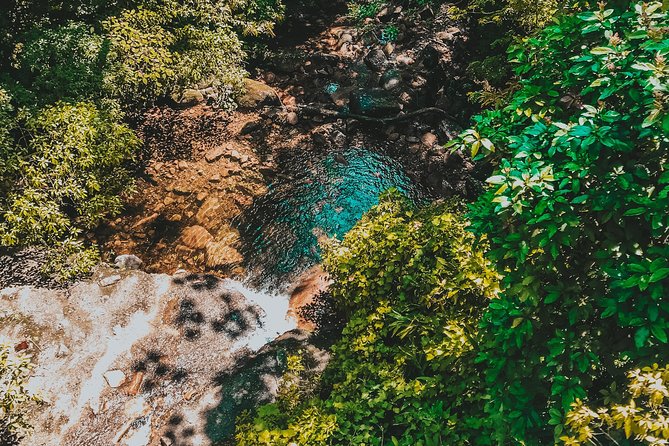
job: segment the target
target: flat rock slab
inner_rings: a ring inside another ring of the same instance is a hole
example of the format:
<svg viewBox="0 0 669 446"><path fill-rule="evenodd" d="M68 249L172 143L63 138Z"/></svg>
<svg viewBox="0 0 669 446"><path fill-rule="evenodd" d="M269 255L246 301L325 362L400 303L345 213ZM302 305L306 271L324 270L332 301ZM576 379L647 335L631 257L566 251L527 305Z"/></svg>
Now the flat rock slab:
<svg viewBox="0 0 669 446"><path fill-rule="evenodd" d="M60 290L19 287L0 290L0 341L15 345L26 341L25 352L33 355L36 366L28 387L41 392L47 403L32 412L33 434L24 440L23 446L159 445L162 437L177 445L211 445L228 438L239 410L259 402L271 400L283 370L281 361L264 365L261 381L250 382L251 393L235 387L239 404L226 400L232 390L223 387L224 382L247 382L235 375L255 376L244 371L247 364L256 368L255 351L267 351L266 343L295 327L295 321L287 318L289 296L273 296L248 289L238 282L209 275L181 273L174 276L100 267L92 279ZM114 276L114 286L100 286ZM220 430L212 421L217 419L226 429Z"/></svg>

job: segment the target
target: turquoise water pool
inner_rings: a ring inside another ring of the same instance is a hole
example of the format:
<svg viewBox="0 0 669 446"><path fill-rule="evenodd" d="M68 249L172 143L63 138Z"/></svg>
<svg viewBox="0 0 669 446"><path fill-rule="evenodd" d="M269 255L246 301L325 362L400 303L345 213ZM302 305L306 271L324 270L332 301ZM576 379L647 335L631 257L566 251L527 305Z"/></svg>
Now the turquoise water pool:
<svg viewBox="0 0 669 446"><path fill-rule="evenodd" d="M263 284L275 285L321 260L318 242L319 237L341 237L352 228L365 212L378 203L379 193L395 187L414 200L422 199L423 194L404 172L404 168L399 162L380 151L353 147L336 153L322 154L305 153L287 158L279 165L281 174L278 179L270 184L267 194L259 199L237 223L244 241L242 250L252 277Z"/></svg>

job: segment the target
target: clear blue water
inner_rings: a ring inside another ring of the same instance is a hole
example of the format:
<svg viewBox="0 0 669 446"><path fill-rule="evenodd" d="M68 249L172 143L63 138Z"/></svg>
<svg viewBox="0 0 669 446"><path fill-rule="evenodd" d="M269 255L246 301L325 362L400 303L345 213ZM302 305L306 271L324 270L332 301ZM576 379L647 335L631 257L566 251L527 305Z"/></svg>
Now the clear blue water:
<svg viewBox="0 0 669 446"><path fill-rule="evenodd" d="M259 199L237 224L246 245L242 248L251 277L265 285L277 285L288 280L295 274L320 261L319 238L324 236L342 238L371 207L377 204L379 193L395 187L414 200L421 200L423 195L418 187L409 179L400 163L381 152L357 148L350 148L335 154L322 154L306 153L291 157L279 164L280 177L269 185L268 193Z"/></svg>

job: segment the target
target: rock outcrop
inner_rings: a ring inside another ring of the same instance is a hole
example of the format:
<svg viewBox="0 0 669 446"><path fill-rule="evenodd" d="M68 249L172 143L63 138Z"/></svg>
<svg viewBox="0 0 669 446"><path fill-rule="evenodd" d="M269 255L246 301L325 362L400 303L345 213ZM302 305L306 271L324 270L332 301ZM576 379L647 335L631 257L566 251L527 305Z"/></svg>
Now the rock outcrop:
<svg viewBox="0 0 669 446"><path fill-rule="evenodd" d="M211 445L226 438L233 429L236 415L243 409L272 399L284 365L275 359L298 347L318 358L322 367L326 357L323 352L309 345L307 333L291 331L297 322L284 318L288 310L288 296L270 296L245 288L240 283L211 276L181 272L176 275L150 274L130 269L120 270L102 266L91 280L58 290L27 287L8 288L0 291L0 341L17 346L33 356L36 366L28 387L42 393L46 402L33 412L34 433L21 444L28 446L89 446L94 445L157 446L168 440L175 445L192 444ZM289 334L263 348L267 341L285 332ZM110 287L99 284L114 276L114 282Z"/></svg>

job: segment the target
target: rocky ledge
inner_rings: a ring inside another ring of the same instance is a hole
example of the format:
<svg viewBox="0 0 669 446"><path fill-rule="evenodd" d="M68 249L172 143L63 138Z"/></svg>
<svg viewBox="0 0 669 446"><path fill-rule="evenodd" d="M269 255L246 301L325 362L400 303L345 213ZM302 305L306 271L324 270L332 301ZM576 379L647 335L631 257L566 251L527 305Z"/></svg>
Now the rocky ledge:
<svg viewBox="0 0 669 446"><path fill-rule="evenodd" d="M45 403L34 411L34 434L23 444L81 446L94 444L138 446L177 445L209 445L224 440L233 432L235 416L242 410L270 400L273 396L282 373L286 354L299 349L314 368L324 367L327 354L309 344L307 333L294 328L297 322L287 317L288 297L264 295L247 289L238 282L220 279L211 275L191 274L181 271L174 275L150 274L134 269L138 264L125 256L116 267L100 266L91 279L60 290L25 287L6 288L0 292L0 341L32 355L36 366L29 387L42 393Z"/></svg>

